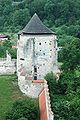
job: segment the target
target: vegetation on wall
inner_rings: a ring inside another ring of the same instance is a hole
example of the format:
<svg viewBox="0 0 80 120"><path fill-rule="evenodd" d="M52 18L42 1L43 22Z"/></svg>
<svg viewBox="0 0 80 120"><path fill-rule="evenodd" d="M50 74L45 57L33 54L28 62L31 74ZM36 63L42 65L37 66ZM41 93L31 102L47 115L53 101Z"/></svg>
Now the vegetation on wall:
<svg viewBox="0 0 80 120"><path fill-rule="evenodd" d="M45 78L48 82L49 87L50 91L51 101L52 105L52 109L54 112L55 116L55 120L79 120L80 118L80 113L79 115L80 109L80 40L78 37L75 41L74 39L70 44L66 43L64 47L61 51L60 56L60 58L63 63L61 67L61 74L59 80L57 80L55 76L54 77L53 73L48 73L45 77Z"/></svg>
<svg viewBox="0 0 80 120"><path fill-rule="evenodd" d="M12 58L16 58L17 56L17 50L13 48L12 47L13 44L12 44L11 40L8 40L4 41L4 42L0 44L0 58L5 58L6 56L6 50L8 50L11 55Z"/></svg>
<svg viewBox="0 0 80 120"><path fill-rule="evenodd" d="M80 30L80 1L78 0L75 1L75 0L70 1L70 0L36 0L0 0L0 32L4 33L5 32L10 35L11 33L11 35L18 32L23 29L35 12L37 13L40 18L44 23L44 24L50 28L55 32L57 33L58 45L63 47L66 43L70 43L73 39L76 40L76 37ZM12 43L15 43L15 37L14 40L10 39L14 42Z"/></svg>
<svg viewBox="0 0 80 120"><path fill-rule="evenodd" d="M78 0L74 1L76 0L71 1L69 0L61 0L63 1L57 0L0 0L0 24L0 31L6 31L17 32L24 27L35 12L38 14L41 19L47 26L52 27L52 29L56 31L58 30L58 34L59 32L62 34L65 33L63 34L71 35L75 36L76 34L80 29L80 1ZM56 27L57 29L57 30L55 29ZM59 31L63 31L61 32Z"/></svg>
<svg viewBox="0 0 80 120"><path fill-rule="evenodd" d="M80 0L0 0L0 31L1 33L8 32L6 33L12 36L23 28L25 27L25 26L33 15L36 12L45 25L52 29L53 31L57 33L58 45L63 47L61 48L63 48L59 53L59 61L63 63L61 67L62 72L58 81L56 81L56 77L54 77L52 73L48 74L45 78L48 82L49 86L51 99L52 105L52 110L54 111L55 115L55 120L79 120L80 118L80 70ZM14 37L13 42L7 41L2 44L0 44L0 57L5 57L5 52L7 49L11 53L13 58L16 58L16 50L13 50L11 47L15 40L15 38ZM13 115L15 111L14 106L8 115ZM23 114L19 120L27 120L27 117L25 118L24 119ZM19 103L23 105L24 102ZM17 116L19 113L18 111Z"/></svg>

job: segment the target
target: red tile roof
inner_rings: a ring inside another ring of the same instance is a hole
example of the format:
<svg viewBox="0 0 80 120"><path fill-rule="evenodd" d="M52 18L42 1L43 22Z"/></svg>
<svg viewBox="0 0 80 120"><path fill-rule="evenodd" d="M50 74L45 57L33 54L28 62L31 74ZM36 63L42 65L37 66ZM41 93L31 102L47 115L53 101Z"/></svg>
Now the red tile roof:
<svg viewBox="0 0 80 120"><path fill-rule="evenodd" d="M9 36L5 35L0 34L0 38L9 38L7 37Z"/></svg>
<svg viewBox="0 0 80 120"><path fill-rule="evenodd" d="M17 48L17 46L12 46L12 48Z"/></svg>
<svg viewBox="0 0 80 120"><path fill-rule="evenodd" d="M44 83L44 80L32 80L33 83Z"/></svg>
<svg viewBox="0 0 80 120"><path fill-rule="evenodd" d="M40 114L40 120L48 120L48 116L46 103L46 97L45 88L39 96L39 102Z"/></svg>

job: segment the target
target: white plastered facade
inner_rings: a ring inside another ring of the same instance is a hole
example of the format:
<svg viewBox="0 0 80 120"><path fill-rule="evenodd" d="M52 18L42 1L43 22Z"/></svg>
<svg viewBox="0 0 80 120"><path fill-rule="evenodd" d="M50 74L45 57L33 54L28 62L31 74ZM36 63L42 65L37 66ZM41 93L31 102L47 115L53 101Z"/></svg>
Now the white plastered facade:
<svg viewBox="0 0 80 120"><path fill-rule="evenodd" d="M33 86L33 83L31 81L34 79L43 80L45 75L48 73L52 72L56 74L58 72L57 61L57 48L56 35L52 34L35 35L20 34L19 39L17 43L17 67L18 83L20 88L22 92L24 92L26 95L34 97L37 97L42 87L41 86L43 85L38 85L34 84ZM36 92L36 93L34 96L32 92L31 92L34 88L34 92ZM24 69L23 72L24 73L20 73L23 71L19 69ZM22 74L24 75L21 75Z"/></svg>

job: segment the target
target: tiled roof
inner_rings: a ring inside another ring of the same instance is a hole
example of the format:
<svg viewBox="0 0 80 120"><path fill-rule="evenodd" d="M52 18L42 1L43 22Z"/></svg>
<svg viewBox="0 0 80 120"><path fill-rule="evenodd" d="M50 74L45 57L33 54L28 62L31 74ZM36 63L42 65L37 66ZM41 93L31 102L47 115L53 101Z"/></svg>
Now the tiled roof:
<svg viewBox="0 0 80 120"><path fill-rule="evenodd" d="M0 34L0 38L9 38L7 37L9 36L5 35Z"/></svg>
<svg viewBox="0 0 80 120"><path fill-rule="evenodd" d="M39 18L37 14L35 13L31 19L25 27L25 28L18 33L19 34L23 33L24 34L55 34L55 33L45 26Z"/></svg>

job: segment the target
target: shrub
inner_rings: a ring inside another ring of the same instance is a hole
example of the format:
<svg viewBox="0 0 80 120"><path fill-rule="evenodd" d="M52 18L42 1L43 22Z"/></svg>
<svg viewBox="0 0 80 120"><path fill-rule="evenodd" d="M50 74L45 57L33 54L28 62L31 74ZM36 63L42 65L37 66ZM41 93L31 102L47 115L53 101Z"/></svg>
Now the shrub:
<svg viewBox="0 0 80 120"><path fill-rule="evenodd" d="M29 119L27 120L39 120L39 113L38 102L37 104L36 100L28 98L29 99L23 100L18 100L15 102L14 103L12 109L8 112L7 112L6 116L6 120L23 120L24 117L25 120Z"/></svg>
<svg viewBox="0 0 80 120"><path fill-rule="evenodd" d="M61 81L59 80L57 80L56 76L51 72L52 73L48 73L45 77L45 78L48 82L50 93L51 97L52 95L53 94L65 94L67 88L67 84L65 83L61 83Z"/></svg>

